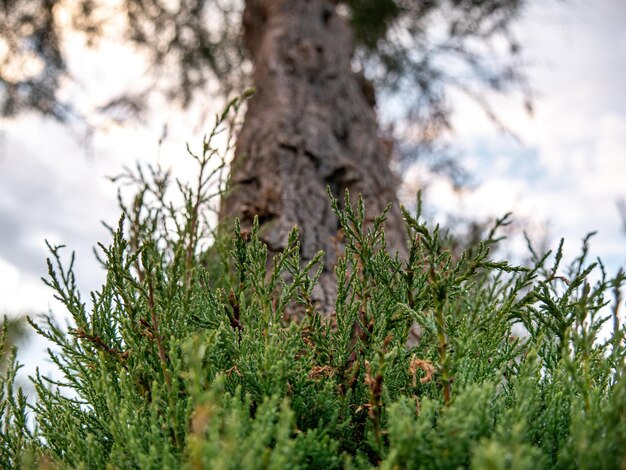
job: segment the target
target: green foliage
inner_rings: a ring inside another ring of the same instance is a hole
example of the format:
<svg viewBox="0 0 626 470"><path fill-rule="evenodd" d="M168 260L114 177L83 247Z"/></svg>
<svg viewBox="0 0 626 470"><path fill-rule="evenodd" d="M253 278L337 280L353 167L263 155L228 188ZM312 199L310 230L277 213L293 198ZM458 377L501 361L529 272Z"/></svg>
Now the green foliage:
<svg viewBox="0 0 626 470"><path fill-rule="evenodd" d="M387 252L382 215L366 224L363 200L351 205L348 193L343 204L330 197L344 234L345 252L336 264L337 300L332 316L320 316L311 300L319 271L317 258L304 266L300 260L297 228L290 233L286 251L268 261L267 247L259 240L259 224L227 234L209 231L206 207L222 189L212 139L223 127L229 111L217 117L215 131L205 140L197 159L201 175L195 188L177 183L181 198L168 197L169 175L158 169L127 174L126 178L139 185L137 195L112 232L112 244L99 246L107 281L86 303L78 293L71 260L66 264L61 247L51 247L47 282L72 315L71 327L60 327L50 315L32 325L54 345L49 354L63 377L57 381L36 373L32 380L38 395L30 406L14 382L18 366L14 355L1 378L0 465L4 468L241 468L618 468L626 463L626 389L624 327L618 316L624 274L609 279L601 264L587 262L587 239L580 256L569 268L561 268L562 245L553 257L537 254L530 269L490 259L498 227L507 223L507 217L498 221L486 240L459 257L452 256L438 227L430 227L416 214L403 210L409 239L407 259ZM418 332L420 341L406 344Z"/></svg>
<svg viewBox="0 0 626 470"><path fill-rule="evenodd" d="M14 316L10 317L4 316L0 327L4 333L4 342L0 344L0 370L4 370L13 346L21 343L28 339L28 334L26 316Z"/></svg>
<svg viewBox="0 0 626 470"><path fill-rule="evenodd" d="M396 1L392 0L350 0L345 3L351 8L351 16L350 18L357 42L361 43L367 48L372 49L376 48L378 41L386 36L390 23L396 19L402 10Z"/></svg>

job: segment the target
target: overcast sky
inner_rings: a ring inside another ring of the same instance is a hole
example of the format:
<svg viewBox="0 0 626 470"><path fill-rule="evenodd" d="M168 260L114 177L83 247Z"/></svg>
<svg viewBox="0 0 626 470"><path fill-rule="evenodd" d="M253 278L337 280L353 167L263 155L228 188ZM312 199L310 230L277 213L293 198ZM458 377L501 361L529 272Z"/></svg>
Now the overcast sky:
<svg viewBox="0 0 626 470"><path fill-rule="evenodd" d="M537 226L546 223L551 246L564 236L568 253L573 256L580 247L580 240L590 231L598 232L592 244L592 254L601 257L613 272L626 264L626 235L623 231L616 204L617 199L626 195L626 2L622 0L574 0L565 2L541 2L530 10L519 28L528 57L533 64L530 69L531 83L538 92L534 116L528 116L518 102L510 99L500 100L496 107L506 124L520 136L521 142L498 133L475 106L462 106L456 116L457 143L467 151L462 160L479 180L478 188L456 197L448 186L440 182L430 191L430 200L451 211L475 216L500 214L512 210L516 217Z"/></svg>
<svg viewBox="0 0 626 470"><path fill-rule="evenodd" d="M476 176L478 186L459 195L443 182L432 183L429 189L429 202L442 210L476 217L497 216L509 211L537 226L548 223L548 235L553 245L563 236L571 256L580 247L580 239L589 231L599 231L593 243L593 254L605 259L611 274L626 263L626 234L622 233L615 201L626 194L626 4L623 0L573 0L532 7L519 27L528 58L532 60L531 81L538 93L533 118L525 114L518 99L498 99L497 112L521 138L521 143L498 132L477 107L459 97L459 111L455 118L458 146L466 151L461 162ZM64 244L77 253L77 276L85 297L103 281L103 274L90 251L97 241L109 242L100 220L115 223L118 217L115 185L105 179L138 160L174 166L181 176L190 173L184 142L199 143L206 128L194 111L179 115L169 110L153 113L146 124L96 133L88 148L63 126L36 116L25 116L13 121L0 121L0 312L32 314L50 309L62 313L39 278L45 274L46 240ZM94 103L140 79L144 65L133 53L114 44L107 44L95 55L85 51L78 41L69 45L72 68L81 78L80 86L67 92ZM158 142L166 123L169 131L161 147ZM415 173L407 172L407 181L417 178Z"/></svg>

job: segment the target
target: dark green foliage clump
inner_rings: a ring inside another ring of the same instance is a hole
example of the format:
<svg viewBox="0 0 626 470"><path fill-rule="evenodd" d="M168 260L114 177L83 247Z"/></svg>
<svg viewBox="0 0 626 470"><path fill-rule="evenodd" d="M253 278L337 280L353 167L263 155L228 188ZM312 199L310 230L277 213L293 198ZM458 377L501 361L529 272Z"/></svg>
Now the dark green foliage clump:
<svg viewBox="0 0 626 470"><path fill-rule="evenodd" d="M536 254L531 268L516 267L489 258L501 219L485 241L453 259L440 232L404 210L409 242L406 259L387 253L381 216L366 225L362 200L331 201L341 224L346 252L336 260L337 294L335 314L321 317L311 300L318 273L315 261L301 266L297 230L291 231L287 250L270 261L256 226L215 235L206 248L207 222L201 217L210 201L216 171L208 171L214 151L208 138L198 159L202 174L195 189L180 184L183 204L179 208L166 198L169 176L159 171L135 176L140 191L113 233L112 244L100 247L107 280L87 305L78 292L71 264L63 264L60 247L52 247L48 281L74 318L67 330L48 317L33 326L55 345L49 355L63 375L57 382L39 375L32 379L38 396L31 406L13 384L18 367L14 356L1 379L0 464L2 468L309 468L564 468L622 468L626 462L626 390L624 328L617 315L624 275L607 278L601 264L587 262L587 244L571 268L561 268L561 246L554 257ZM420 339L407 345L418 324ZM599 280L593 284L588 277L598 270Z"/></svg>
<svg viewBox="0 0 626 470"><path fill-rule="evenodd" d="M392 0L350 0L345 3L351 8L351 15L350 19L354 32L356 41L361 44L370 49L375 49L379 40L383 39L387 33L389 26L400 14L402 9L396 1Z"/></svg>

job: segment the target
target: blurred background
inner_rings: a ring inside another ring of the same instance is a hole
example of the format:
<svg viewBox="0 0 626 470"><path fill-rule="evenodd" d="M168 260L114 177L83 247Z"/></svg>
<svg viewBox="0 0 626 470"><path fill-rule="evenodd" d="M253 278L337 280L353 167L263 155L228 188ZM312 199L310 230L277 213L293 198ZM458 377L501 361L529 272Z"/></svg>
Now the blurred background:
<svg viewBox="0 0 626 470"><path fill-rule="evenodd" d="M518 225L507 250L521 261L524 256L523 230L544 247L555 247L561 237L565 238L565 254L570 258L578 253L582 237L595 230L591 252L602 259L611 275L626 264L626 229L619 202L626 194L626 2L622 0L578 0L547 2L531 0L513 28L524 51L525 71L533 91L532 105L521 106L519 96L485 93L498 117L498 125L472 98L451 89L448 98L455 108L451 118L454 130L444 147L464 181L439 172L425 158L398 165L403 182L399 195L405 200L413 200L416 189L423 189L430 219L450 224L457 220L490 220L512 210ZM115 224L119 217L116 185L107 179L139 161L173 168L174 174L184 179L191 178L195 168L184 146L198 147L224 101L209 97L184 108L158 96L150 96L150 111L137 119L120 118L116 113L128 114L128 106L108 113L94 112L132 85L139 91L151 64L145 52L110 34L91 47L84 35L67 32L62 45L73 80L59 83L59 95L76 105L76 115L68 114L63 122L32 110L0 120L0 313L14 316L52 311L61 318L65 313L39 278L46 275L46 243L67 245L67 256L76 251L75 271L84 299L103 282L104 274L91 251L97 242L108 243L108 233L101 223ZM21 353L28 373L45 364L42 344L35 340ZM379 116L388 129L397 114L396 102L379 100Z"/></svg>

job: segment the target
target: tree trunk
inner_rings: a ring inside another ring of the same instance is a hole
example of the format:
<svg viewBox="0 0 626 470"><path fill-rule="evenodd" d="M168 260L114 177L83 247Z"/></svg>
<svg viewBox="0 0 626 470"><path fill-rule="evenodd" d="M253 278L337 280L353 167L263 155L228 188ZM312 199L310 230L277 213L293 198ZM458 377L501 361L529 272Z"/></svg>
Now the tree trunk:
<svg viewBox="0 0 626 470"><path fill-rule="evenodd" d="M395 193L397 182L389 167L390 152L378 134L373 88L363 75L352 71L353 41L349 23L336 13L332 0L247 0L243 20L245 45L253 62L256 93L249 102L244 124L238 139L231 171L231 189L222 202L221 221L239 217L243 226L250 226L255 215L259 217L262 238L273 254L284 248L289 230L296 224L300 228L302 260L310 260L320 249L325 251L324 270L315 298L321 311L332 312L336 293L333 267L342 250L338 220L331 211L326 191L327 185L341 201L346 187L354 197L362 193L368 214L378 216L389 202L394 203L386 225L387 240L391 250L404 250L404 231Z"/></svg>

